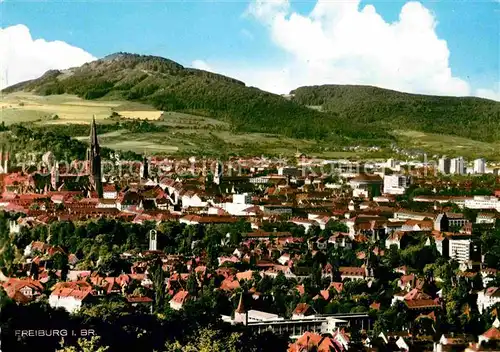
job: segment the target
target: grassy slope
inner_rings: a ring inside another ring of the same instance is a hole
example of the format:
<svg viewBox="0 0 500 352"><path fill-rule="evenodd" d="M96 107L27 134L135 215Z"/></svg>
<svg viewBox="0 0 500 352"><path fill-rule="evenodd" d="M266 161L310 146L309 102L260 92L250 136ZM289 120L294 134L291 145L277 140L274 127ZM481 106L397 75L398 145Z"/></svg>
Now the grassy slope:
<svg viewBox="0 0 500 352"><path fill-rule="evenodd" d="M38 79L13 86L6 89L7 93L22 90L44 95L68 93L77 95L86 99L131 100L150 104L159 110L183 112L214 118L230 124L232 131L256 133L271 133L296 138L319 139L334 143L348 144L353 143L389 143L392 137L386 132L376 128L366 129L364 125L340 118L335 114L326 114L313 110L277 95L246 86L242 82L223 76L199 70L185 68L174 62L163 58L128 54L119 54L62 72L50 71Z"/></svg>
<svg viewBox="0 0 500 352"><path fill-rule="evenodd" d="M19 84L4 90L8 95L0 99L0 105L5 106L0 113L0 119L5 122L34 121L39 125L75 123L88 123L94 113L104 124L113 124L111 120L104 120L114 111L131 111L144 116L159 116L158 112L166 111L156 124L170 127L168 131L135 133L125 130L110 132L101 137L105 146L136 151L179 153L216 154L232 152L246 154L292 154L298 149L320 156L331 157L353 155L335 151L342 145L385 145L395 140L402 146L422 149L432 153L462 154L467 157L484 156L495 159L499 130L498 103L482 99L437 97L413 95L371 87L353 86L336 86L302 87L293 92L294 96L288 99L248 87L236 80L207 72L185 68L171 61L155 57L121 54L63 72L50 71L39 79ZM72 93L91 100L84 100L73 95L55 93ZM52 114L58 114L59 120L51 120ZM85 133L72 135L87 138ZM19 107L20 101L29 102Z"/></svg>

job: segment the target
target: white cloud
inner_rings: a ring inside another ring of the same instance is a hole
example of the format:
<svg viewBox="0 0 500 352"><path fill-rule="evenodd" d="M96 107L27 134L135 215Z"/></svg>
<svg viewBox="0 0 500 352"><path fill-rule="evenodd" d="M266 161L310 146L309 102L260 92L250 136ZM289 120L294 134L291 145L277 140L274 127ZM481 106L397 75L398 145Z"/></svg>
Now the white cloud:
<svg viewBox="0 0 500 352"><path fill-rule="evenodd" d="M65 69L70 67L79 66L90 61L97 60L94 56L80 48L70 45L62 41L47 41L43 39L33 39L28 28L23 25L16 25L10 27L0 28L0 89L5 88L5 86L14 84L22 81L37 78L50 69Z"/></svg>
<svg viewBox="0 0 500 352"><path fill-rule="evenodd" d="M210 72L214 72L214 71L210 65L208 65L208 63L203 60L194 60L191 65L193 68L202 70Z"/></svg>
<svg viewBox="0 0 500 352"><path fill-rule="evenodd" d="M484 89L486 88L478 89L476 90L475 95L478 97L480 97L493 100L500 101L500 82L497 82L496 87L493 89Z"/></svg>
<svg viewBox="0 0 500 352"><path fill-rule="evenodd" d="M435 30L437 23L435 16L419 2L408 2L402 6L398 20L393 22L387 22L378 13L373 5L360 6L360 0L346 0L342 1L318 0L313 10L307 16L292 11L288 0L253 0L246 12L266 27L274 44L285 52L290 60L265 67L257 67L241 69L235 64L223 65L210 64L218 72L233 76L259 88L276 93L286 93L299 86L322 84L368 84L407 92L462 96L472 94L469 84L464 80L453 75L449 62L450 53L446 41L438 37ZM490 94L483 90L478 90L476 94Z"/></svg>

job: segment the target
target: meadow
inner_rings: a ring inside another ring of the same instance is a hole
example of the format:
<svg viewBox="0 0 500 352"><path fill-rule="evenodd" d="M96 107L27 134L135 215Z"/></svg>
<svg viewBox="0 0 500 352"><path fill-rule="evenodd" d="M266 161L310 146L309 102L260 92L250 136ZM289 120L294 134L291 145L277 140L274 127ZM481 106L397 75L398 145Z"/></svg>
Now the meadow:
<svg viewBox="0 0 500 352"><path fill-rule="evenodd" d="M330 158L352 158L369 157L375 155L354 151L342 151L341 146L324 144L320 141L287 137L281 135L266 133L235 132L228 123L212 118L170 111L161 111L144 104L127 101L99 100L84 100L74 95L65 94L61 95L38 96L31 93L15 92L0 97L0 121L7 125L15 123L27 123L39 126L78 124L90 124L94 115L99 125L110 124L129 119L147 121L163 128L160 132L132 132L126 129L121 129L104 132L99 135L102 146L118 150L125 150L139 153L181 155L258 155L262 154L291 156L298 151L319 157ZM500 160L497 152L500 144L475 141L467 138L407 130L394 130L399 147L423 150L430 154L440 155L445 154L451 156L461 155L467 158L484 157L490 160ZM89 136L80 129L71 136L85 142ZM116 118L110 118L114 113Z"/></svg>

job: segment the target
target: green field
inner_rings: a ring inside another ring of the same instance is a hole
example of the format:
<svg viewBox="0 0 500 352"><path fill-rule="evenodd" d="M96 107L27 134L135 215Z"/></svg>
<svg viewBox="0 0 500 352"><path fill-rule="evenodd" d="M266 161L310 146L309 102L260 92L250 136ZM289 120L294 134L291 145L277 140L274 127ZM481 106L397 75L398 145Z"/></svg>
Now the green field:
<svg viewBox="0 0 500 352"><path fill-rule="evenodd" d="M108 117L114 112L125 112L129 117L143 120L147 119L156 125L168 127L161 132L133 133L126 129L122 129L100 134L100 141L103 146L118 150L128 150L140 153L154 153L184 155L192 154L215 155L225 154L256 155L262 154L291 156L298 151L319 157L330 158L350 158L375 156L361 152L346 152L335 146L312 140L290 138L280 135L264 133L241 133L233 131L228 123L211 118L183 113L158 111L147 105L133 102L105 100L84 100L73 95L38 96L24 92L17 92L0 97L0 122L7 124L29 122L37 126L45 126L55 124L89 124L94 114L99 124L113 124L117 121ZM482 142L460 137L411 131L393 131L400 147L424 150L430 154L462 155L469 158L481 156L491 160L500 160L496 153L500 144ZM72 135L80 140L86 141L89 135ZM389 156L378 152L377 156Z"/></svg>
<svg viewBox="0 0 500 352"><path fill-rule="evenodd" d="M109 117L114 110L116 113L124 112L123 116L143 119L147 117L151 118L155 115L157 120L162 114L162 112L151 108L147 105L133 102L115 101L100 100L92 101L84 100L73 95L66 94L62 95L40 96L24 92L17 92L0 96L0 120L8 124L21 122L58 123L88 123L94 114L97 120L103 120ZM57 115L57 119L52 118Z"/></svg>
<svg viewBox="0 0 500 352"><path fill-rule="evenodd" d="M492 143L482 142L470 139L455 136L427 133L416 131L393 131L397 137L400 144L408 148L412 148L424 150L429 154L456 156L463 156L470 159L481 156L489 160L500 160L499 149L500 151L500 143Z"/></svg>

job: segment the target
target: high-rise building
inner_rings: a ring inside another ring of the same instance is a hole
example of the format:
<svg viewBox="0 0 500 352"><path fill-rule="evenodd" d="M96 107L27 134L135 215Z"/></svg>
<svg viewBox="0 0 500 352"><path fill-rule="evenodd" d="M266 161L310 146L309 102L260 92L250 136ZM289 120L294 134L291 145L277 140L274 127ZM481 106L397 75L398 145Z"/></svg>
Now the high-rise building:
<svg viewBox="0 0 500 352"><path fill-rule="evenodd" d="M450 172L450 159L444 156L438 160L438 171L443 174L449 174Z"/></svg>
<svg viewBox="0 0 500 352"><path fill-rule="evenodd" d="M473 170L475 174L484 174L486 170L486 163L484 159L483 158L479 158L479 159L474 160L474 166Z"/></svg>
<svg viewBox="0 0 500 352"><path fill-rule="evenodd" d="M90 137L90 146L87 158L89 163L90 169L90 180L94 190L98 193L98 197L101 198L103 197L103 191L101 171L101 164L100 149L97 136L97 130L94 116L91 126Z"/></svg>
<svg viewBox="0 0 500 352"><path fill-rule="evenodd" d="M450 173L455 174L461 175L465 173L465 162L463 158L464 157L459 157L451 159L450 164Z"/></svg>

